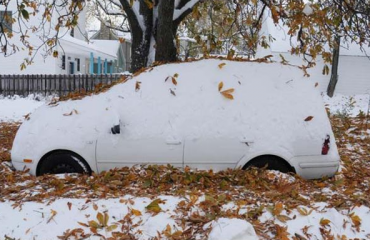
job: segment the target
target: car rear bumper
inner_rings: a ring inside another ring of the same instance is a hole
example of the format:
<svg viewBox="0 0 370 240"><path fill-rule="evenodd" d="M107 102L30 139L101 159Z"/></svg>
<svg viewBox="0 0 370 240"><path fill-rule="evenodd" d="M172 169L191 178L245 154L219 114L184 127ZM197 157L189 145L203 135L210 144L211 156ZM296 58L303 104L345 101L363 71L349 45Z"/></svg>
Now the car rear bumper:
<svg viewBox="0 0 370 240"><path fill-rule="evenodd" d="M301 156L293 157L290 161L294 166L297 174L301 176L306 179L314 179L321 178L326 176L331 177L336 173L338 169L340 164L340 160L339 156L335 157L328 155L319 155L317 156Z"/></svg>

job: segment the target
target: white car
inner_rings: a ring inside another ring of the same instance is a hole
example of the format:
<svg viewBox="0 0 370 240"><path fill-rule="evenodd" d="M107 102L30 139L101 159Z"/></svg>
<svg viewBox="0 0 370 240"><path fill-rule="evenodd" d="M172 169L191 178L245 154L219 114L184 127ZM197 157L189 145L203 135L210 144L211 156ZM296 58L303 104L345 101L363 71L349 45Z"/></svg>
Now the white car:
<svg viewBox="0 0 370 240"><path fill-rule="evenodd" d="M75 172L84 173L99 172L113 168L141 164L169 164L179 167L187 166L200 169L212 169L216 171L229 168L246 168L250 166L262 167L268 165L269 169L279 170L283 172L294 172L308 179L334 175L338 168L340 159L331 126L320 95L314 80L304 77L302 70L295 67L274 63L239 62L211 59L187 63L162 65L154 68L113 87L105 92L78 100L69 100L43 106L39 108L21 125L14 142L12 152L12 163L16 169L29 168L32 175L41 175L47 173L65 173Z"/></svg>

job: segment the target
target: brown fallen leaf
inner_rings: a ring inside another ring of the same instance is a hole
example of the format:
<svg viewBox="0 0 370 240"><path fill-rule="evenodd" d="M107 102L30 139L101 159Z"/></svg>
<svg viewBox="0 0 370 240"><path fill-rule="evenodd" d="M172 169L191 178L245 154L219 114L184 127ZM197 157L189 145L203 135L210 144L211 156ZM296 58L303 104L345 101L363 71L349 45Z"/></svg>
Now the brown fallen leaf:
<svg viewBox="0 0 370 240"><path fill-rule="evenodd" d="M140 81L136 81L135 86L135 90L136 92L140 90L141 84L141 82Z"/></svg>
<svg viewBox="0 0 370 240"><path fill-rule="evenodd" d="M307 121L305 122L310 121L314 118L313 116L309 116L303 121Z"/></svg>
<svg viewBox="0 0 370 240"><path fill-rule="evenodd" d="M69 210L71 210L72 204L73 203L69 202L67 203Z"/></svg>

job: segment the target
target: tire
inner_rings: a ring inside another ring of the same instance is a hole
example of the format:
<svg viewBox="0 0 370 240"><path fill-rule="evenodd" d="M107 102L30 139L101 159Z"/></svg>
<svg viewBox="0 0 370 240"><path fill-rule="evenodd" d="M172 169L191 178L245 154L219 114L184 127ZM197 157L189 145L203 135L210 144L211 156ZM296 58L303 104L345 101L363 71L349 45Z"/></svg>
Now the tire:
<svg viewBox="0 0 370 240"><path fill-rule="evenodd" d="M50 174L76 173L85 174L91 174L91 170L87 163L78 155L71 152L65 151L57 151L47 156L40 162L40 166L37 172L37 175Z"/></svg>
<svg viewBox="0 0 370 240"><path fill-rule="evenodd" d="M247 169L251 167L262 168L266 167L266 169L279 171L283 173L295 172L293 168L284 160L278 157L266 155L267 156L261 156L252 160L245 165L244 169Z"/></svg>

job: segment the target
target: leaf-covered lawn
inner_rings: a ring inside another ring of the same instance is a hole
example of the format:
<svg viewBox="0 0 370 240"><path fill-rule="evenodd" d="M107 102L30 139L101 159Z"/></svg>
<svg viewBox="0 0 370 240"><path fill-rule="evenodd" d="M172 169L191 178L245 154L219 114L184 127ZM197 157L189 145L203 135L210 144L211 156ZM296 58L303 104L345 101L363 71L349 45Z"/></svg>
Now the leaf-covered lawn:
<svg viewBox="0 0 370 240"><path fill-rule="evenodd" d="M346 118L332 117L332 123L342 161L341 171L333 178L308 181L295 176L269 171L253 169L248 171L230 170L215 173L211 171L194 171L186 168L182 170L168 166L147 166L117 169L92 176L48 176L36 177L28 175L27 172L15 172L8 168L5 162L0 165L0 201L9 201L17 212L30 202L35 202L51 204L59 199L73 199L64 204L65 211L71 210L73 200L86 199L80 207L91 210L93 214L86 214L86 221L80 222L72 229L65 229L60 239L74 239L74 235L78 236L101 235L115 239L138 239L142 231L142 226L149 218L165 213L173 220L176 227L168 225L156 235L157 239L175 239L204 238L210 232L210 221L220 218L236 218L248 220L254 227L261 239L355 239L370 239L370 228L367 221L370 221L370 129L365 118ZM17 125L13 123L0 123L0 160L9 160L9 150ZM109 206L101 210L95 202L105 199L115 199L126 208L125 214L120 217L109 211ZM48 223L58 216L59 209L55 209L47 216ZM165 196L176 197L172 207L166 205L167 200ZM147 199L145 205L140 210L136 206L143 198Z"/></svg>

